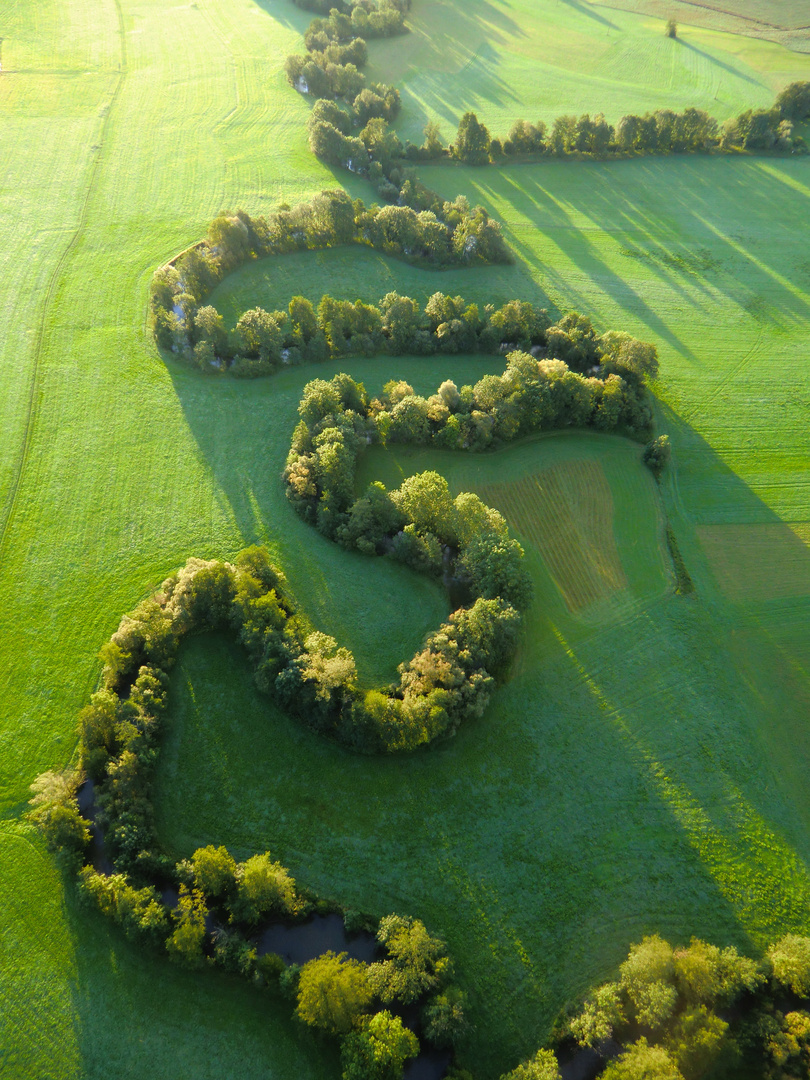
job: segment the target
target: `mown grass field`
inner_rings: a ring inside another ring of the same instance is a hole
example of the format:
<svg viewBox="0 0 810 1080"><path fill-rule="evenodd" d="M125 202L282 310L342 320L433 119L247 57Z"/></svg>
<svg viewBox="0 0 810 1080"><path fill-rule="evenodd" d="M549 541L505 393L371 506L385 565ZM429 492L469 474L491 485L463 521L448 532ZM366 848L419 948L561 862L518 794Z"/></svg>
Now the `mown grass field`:
<svg viewBox="0 0 810 1080"><path fill-rule="evenodd" d="M658 424L673 437L674 465L658 492L630 443L568 434L475 458L431 457L455 486L474 486L502 502L526 546L537 589L514 675L482 721L436 752L401 761L357 760L301 731L254 692L237 650L216 638L190 642L177 673L158 802L165 840L179 852L212 840L243 854L268 847L318 890L374 911L408 910L448 937L477 1027L463 1054L489 1080L533 1049L564 1000L613 970L630 941L653 929L684 941L692 932L754 950L786 930L810 931L808 596L810 268L802 231L810 206L810 161L698 159L424 171L426 181L451 197L461 190L502 219L518 259L512 268L429 275L353 249L277 260L229 283L231 310L324 290L372 299L391 288L424 298L437 288L481 300L520 296L655 340L662 354ZM284 0L199 0L170 9L155 0L41 0L36 5L0 4L4 122L2 304L0 539L0 751L0 1071L5 1078L132 1077L338 1077L336 1056L305 1041L282 1006L212 974L193 976L129 946L93 914L81 911L22 815L32 777L74 755L76 714L100 675L96 653L120 617L190 555L230 555L250 541L269 543L312 619L354 649L364 680L384 680L447 610L440 590L399 568L343 553L308 530L288 509L279 475L307 369L252 384L211 381L163 364L145 331L146 290L153 267L198 237L220 206L261 209L342 182L308 153L303 127L308 105L286 87L281 68L310 17ZM682 27L682 65L661 62L665 41L655 20L595 6L521 1L509 11L528 36L513 54L500 3L416 3L417 32L402 57L406 125L478 106L495 131L510 118L603 108L611 120L629 108L712 103L717 116L769 101L777 85L806 73L807 57L759 40ZM492 359L344 361L374 391L396 375L429 392L445 377L475 382ZM697 590L690 598L674 596L662 531L668 517ZM589 581L609 578L605 595L578 597L564 550L572 535L590 560ZM558 523L512 497L517 484L564 493ZM400 476L419 462L396 455L366 459L369 475ZM555 55L538 70L534 45L541 17L554 29ZM581 490L600 469L601 512L591 516ZM487 26L493 49L460 73ZM597 83L576 74L586 48ZM374 60L393 78L391 55Z"/></svg>

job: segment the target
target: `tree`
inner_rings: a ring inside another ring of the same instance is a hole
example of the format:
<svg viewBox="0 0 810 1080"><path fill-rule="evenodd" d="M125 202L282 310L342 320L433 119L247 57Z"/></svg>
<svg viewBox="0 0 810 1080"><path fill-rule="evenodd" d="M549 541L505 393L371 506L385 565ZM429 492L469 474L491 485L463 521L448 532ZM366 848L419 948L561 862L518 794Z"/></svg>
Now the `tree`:
<svg viewBox="0 0 810 1080"><path fill-rule="evenodd" d="M281 325L285 315L281 313L269 313L259 307L245 312L239 319L234 329L239 351L247 356L256 356L264 362L276 361L280 359L282 340Z"/></svg>
<svg viewBox="0 0 810 1080"><path fill-rule="evenodd" d="M468 1025L464 1015L465 995L460 989L451 986L428 1001L423 1010L422 1014L425 1036L430 1042L439 1047L451 1046L466 1032Z"/></svg>
<svg viewBox="0 0 810 1080"><path fill-rule="evenodd" d="M503 1076L500 1080L562 1080L556 1057L553 1051L541 1049L529 1060L521 1064L515 1069Z"/></svg>
<svg viewBox="0 0 810 1080"><path fill-rule="evenodd" d="M601 1075L603 1080L685 1080L669 1053L662 1047L648 1045L646 1039L642 1038L633 1044L618 1058L610 1063Z"/></svg>
<svg viewBox="0 0 810 1080"><path fill-rule="evenodd" d="M780 92L776 99L776 104L783 118L796 121L801 121L810 117L810 81L803 82L793 82Z"/></svg>
<svg viewBox="0 0 810 1080"><path fill-rule="evenodd" d="M533 590L531 576L522 564L524 552L517 540L492 533L476 536L466 545L459 561L459 567L468 575L473 593L478 597L489 599L501 598L514 607L521 610L526 609L530 604Z"/></svg>
<svg viewBox="0 0 810 1080"><path fill-rule="evenodd" d="M675 951L674 956L676 982L681 993L689 1003L711 1005L718 1003L728 1005L744 990L753 991L764 978L756 962L739 954L735 948L729 947L724 950L693 937L688 948Z"/></svg>
<svg viewBox="0 0 810 1080"><path fill-rule="evenodd" d="M677 999L677 991L672 984L674 977L674 957L672 947L657 935L644 937L641 943L631 946L628 958L621 966L621 986L632 1002L639 1023L654 1029L663 1025L669 1018L674 1010Z"/></svg>
<svg viewBox="0 0 810 1080"><path fill-rule="evenodd" d="M442 157L446 152L446 148L442 138L439 126L435 121L430 121L425 127L422 148L423 153L426 158L431 159Z"/></svg>
<svg viewBox="0 0 810 1080"><path fill-rule="evenodd" d="M358 1030L351 1032L342 1045L343 1080L399 1080L405 1061L419 1053L419 1044L415 1035L403 1025L401 1019L383 1010L371 1017L362 1019Z"/></svg>
<svg viewBox="0 0 810 1080"><path fill-rule="evenodd" d="M466 112L460 121L454 148L455 156L462 162L472 165L480 165L487 164L489 160L490 136L486 126L479 122L475 112Z"/></svg>
<svg viewBox="0 0 810 1080"><path fill-rule="evenodd" d="M315 685L315 697L325 705L329 703L343 690L355 686L357 674L354 659L350 651L345 648L339 648L335 639L320 632L315 632L307 637L305 644L306 652L302 669L302 679Z"/></svg>
<svg viewBox="0 0 810 1080"><path fill-rule="evenodd" d="M434 534L445 542L453 543L456 539L454 506L446 479L434 471L427 471L407 478L397 491L390 493L394 502L415 526L418 532Z"/></svg>
<svg viewBox="0 0 810 1080"><path fill-rule="evenodd" d="M381 920L377 936L388 952L388 959L374 964L369 968L369 978L375 991L383 1002L389 1003L396 999L406 1004L418 1000L424 993L437 988L448 974L450 962L446 955L446 946L442 940L429 934L421 920L395 915L389 915Z"/></svg>
<svg viewBox="0 0 810 1080"><path fill-rule="evenodd" d="M664 434L651 441L645 448L643 455L644 463L653 473L657 480L672 457L669 436Z"/></svg>
<svg viewBox="0 0 810 1080"><path fill-rule="evenodd" d="M417 342L422 320L419 305L409 297L401 296L395 292L390 292L383 297L380 307L383 317L382 327L388 341L390 351L396 356L409 352L418 351Z"/></svg>
<svg viewBox="0 0 810 1080"><path fill-rule="evenodd" d="M286 869L278 862L273 862L269 852L253 856L235 868L236 896L231 906L233 918L253 924L257 923L263 915L273 912L284 915L292 914L296 905L296 892L294 880Z"/></svg>
<svg viewBox="0 0 810 1080"><path fill-rule="evenodd" d="M586 1000L583 1010L570 1024L570 1030L580 1045L592 1047L612 1036L613 1032L625 1019L622 1007L619 984L609 982L593 991Z"/></svg>
<svg viewBox="0 0 810 1080"><path fill-rule="evenodd" d="M191 859L194 877L195 886L210 898L217 899L229 894L235 886L236 876L236 863L225 847L208 846L195 851Z"/></svg>
<svg viewBox="0 0 810 1080"><path fill-rule="evenodd" d="M191 890L181 885L178 904L172 914L175 929L167 941L167 949L172 957L189 966L199 966L203 960L203 946L206 932L205 925L207 910L203 893L197 889Z"/></svg>
<svg viewBox="0 0 810 1080"><path fill-rule="evenodd" d="M225 346L227 337L223 318L212 305L208 305L199 308L194 316L194 336L197 342L210 342L215 353L221 353Z"/></svg>
<svg viewBox="0 0 810 1080"><path fill-rule="evenodd" d="M702 1005L681 1014L674 1029L669 1033L665 1041L666 1047L685 1076L690 1077L701 1077L707 1074L713 1062L722 1051L729 1025Z"/></svg>
<svg viewBox="0 0 810 1080"><path fill-rule="evenodd" d="M50 771L40 775L31 785L33 796L30 800L31 809L26 817L41 829L50 850L62 854L69 862L78 862L82 852L90 841L89 826L80 813L76 799L76 793L82 774L69 767L61 772Z"/></svg>
<svg viewBox="0 0 810 1080"><path fill-rule="evenodd" d="M774 978L784 986L800 997L810 997L810 937L788 934L769 947L767 954L772 966Z"/></svg>
<svg viewBox="0 0 810 1080"><path fill-rule="evenodd" d="M657 348L654 344L642 342L623 331L609 331L599 338L599 347L602 353L601 367L604 374L615 373L636 384L640 383L644 378L653 379L657 377L659 368Z"/></svg>
<svg viewBox="0 0 810 1080"><path fill-rule="evenodd" d="M348 953L336 954L330 950L320 957L305 964L300 973L296 1013L301 1020L307 1024L334 1034L345 1034L349 1032L359 1017L368 1010L374 995L369 980L367 967L358 961L348 959Z"/></svg>
<svg viewBox="0 0 810 1080"><path fill-rule="evenodd" d="M312 304L307 298L300 296L295 296L290 300L289 307L290 329L294 342L300 347L307 345L318 332L317 316Z"/></svg>

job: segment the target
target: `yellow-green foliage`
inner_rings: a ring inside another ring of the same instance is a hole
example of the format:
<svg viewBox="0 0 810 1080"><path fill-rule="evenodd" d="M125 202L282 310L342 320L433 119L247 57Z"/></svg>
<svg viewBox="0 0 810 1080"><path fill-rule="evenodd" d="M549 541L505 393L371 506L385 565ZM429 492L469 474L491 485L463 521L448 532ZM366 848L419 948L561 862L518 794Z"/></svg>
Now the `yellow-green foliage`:
<svg viewBox="0 0 810 1080"><path fill-rule="evenodd" d="M296 1013L304 1023L332 1034L347 1034L358 1018L369 1009L374 994L367 972L367 966L355 960L348 959L347 953L336 954L330 950L320 957L305 964L300 975Z"/></svg>

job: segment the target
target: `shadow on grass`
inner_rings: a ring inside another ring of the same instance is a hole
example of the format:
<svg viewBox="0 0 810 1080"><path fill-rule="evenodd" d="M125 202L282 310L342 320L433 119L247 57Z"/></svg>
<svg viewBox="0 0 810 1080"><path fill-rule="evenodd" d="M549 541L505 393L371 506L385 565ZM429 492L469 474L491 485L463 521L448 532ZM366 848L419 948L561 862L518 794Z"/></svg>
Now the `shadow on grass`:
<svg viewBox="0 0 810 1080"><path fill-rule="evenodd" d="M764 603L723 595L717 583L733 579L736 535L724 554L732 569L718 570L716 549L707 556L703 525L755 522L770 527L775 560L789 550L810 591L810 554L801 542L681 418L663 414L675 448L675 467L664 487L679 544L698 591L691 599L672 597L632 616L629 622L585 631L573 624L545 625L541 660L499 691L486 717L463 730L452 744L412 758L383 761L358 760L303 733L288 746L277 731L267 746L273 760L260 765L257 732L237 735L227 710L215 722L231 726L211 743L225 752L224 774L237 776L238 811L211 813L227 835L206 838L227 843L251 818L241 799L252 800L254 820L283 820L281 846L296 851L305 873L350 891L352 902L424 914L450 939L482 1028L472 1045L491 1044L487 1060L507 1063L535 1037L531 1015L549 1018L566 997L609 973L631 941L654 929L684 942L692 932L755 950L780 931L810 929L810 880L806 865L810 807L803 791L810 755L802 702L808 688L800 657L790 654L791 628L807 627L806 601ZM219 426L227 412L245 444L256 445L256 471L274 471L295 415L292 372L237 391L238 407L225 386L184 377L175 383L190 424L238 519L282 532L289 557L315 564L323 542L276 496L276 476L255 502L258 475L236 474ZM257 784L265 768L285 776L284 794L268 797ZM329 812L307 818L317 788L329 792ZM790 691L774 684L775 664L795 683ZM386 837L380 837L376 807L386 807ZM189 799L202 798L203 767Z"/></svg>
<svg viewBox="0 0 810 1080"><path fill-rule="evenodd" d="M745 74L740 70L720 60L715 56L703 49L699 48L681 36L676 38L678 44L707 60L714 67L718 67L738 79L760 88L767 84L759 80Z"/></svg>
<svg viewBox="0 0 810 1080"><path fill-rule="evenodd" d="M81 1075L89 1080L116 1075L138 1080L172 1076L200 1080L216 1080L237 1075L246 1079L294 1077L304 1080L339 1080L340 1070L336 1048L325 1041L319 1042L291 1018L293 1004L252 988L246 981L211 970L187 971L170 962L164 951L129 942L102 914L79 906L71 885L66 892L66 906L75 952L75 979L71 992L76 1041L82 1061Z"/></svg>
<svg viewBox="0 0 810 1080"><path fill-rule="evenodd" d="M473 188L488 206L503 200L514 210L504 232L526 262L578 300L554 266L542 260L529 238L533 227L545 234L588 279L632 309L657 337L694 362L696 357L675 329L638 287L623 278L615 260L608 261L603 247L607 237L623 245L618 254L641 262L683 305L710 317L718 293L764 324L784 332L810 320L810 300L806 291L784 274L785 254L795 252L798 259L796 223L810 212L810 187L801 175L802 162L787 162L781 173L775 167L784 164L768 158L673 157L609 163L563 162L512 166L493 175L485 168L474 175ZM581 187L583 169L588 180L586 192ZM590 224L582 228L581 216Z"/></svg>

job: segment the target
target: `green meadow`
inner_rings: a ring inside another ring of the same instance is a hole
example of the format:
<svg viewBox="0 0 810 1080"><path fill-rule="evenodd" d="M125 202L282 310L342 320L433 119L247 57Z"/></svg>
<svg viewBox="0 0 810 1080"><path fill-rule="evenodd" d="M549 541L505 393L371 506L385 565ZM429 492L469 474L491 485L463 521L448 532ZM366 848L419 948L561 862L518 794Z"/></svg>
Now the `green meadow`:
<svg viewBox="0 0 810 1080"><path fill-rule="evenodd" d="M166 847L182 855L205 843L225 843L240 857L268 847L305 884L369 912L408 911L448 938L475 1025L460 1057L491 1080L537 1047L564 1001L610 973L642 933L734 943L753 954L784 931L810 932L810 734L810 433L810 254L810 159L739 157L422 169L422 179L451 199L461 191L501 220L516 260L510 267L428 274L359 248L289 256L248 266L220 286L215 301L231 323L246 306L282 307L294 293L376 299L392 288L423 300L438 288L482 302L519 298L589 314L600 329L621 328L658 345L657 424L673 441L673 464L658 487L640 464L641 446L620 438L564 432L480 456L376 450L362 459L360 480L398 481L428 466L501 508L525 547L536 590L513 673L484 718L438 749L399 760L358 759L302 730L255 691L238 648L215 636L188 641L176 671L155 800ZM461 385L499 368L498 358L355 359L248 383L201 377L157 355L145 322L152 269L199 237L220 207L243 207L253 214L346 180L317 162L306 146L307 103L287 87L281 66L311 18L286 0L199 0L168 7L157 0L40 0L35 6L0 2L4 152L0 444L0 1074L8 1078L189 1077L338 1078L334 1050L311 1042L280 1003L215 973L190 974L125 942L99 915L82 910L23 815L32 779L74 756L76 715L100 677L97 651L126 612L190 555L230 557L247 543L267 543L313 623L353 649L364 684L384 683L449 610L443 590L401 567L342 551L307 528L288 507L280 474L306 380L346 368L376 393L393 376L429 392L448 376ZM679 40L667 40L651 3L607 5L557 0L415 0L411 37L371 47L372 70L403 90L401 130L415 138L434 116L448 134L463 109L475 108L495 133L515 119L699 105L720 117L769 102L783 83L810 76L810 56L699 13L679 3ZM696 591L677 596L665 526L672 528ZM800 6L752 0L738 11L766 21L776 6L788 31Z"/></svg>

